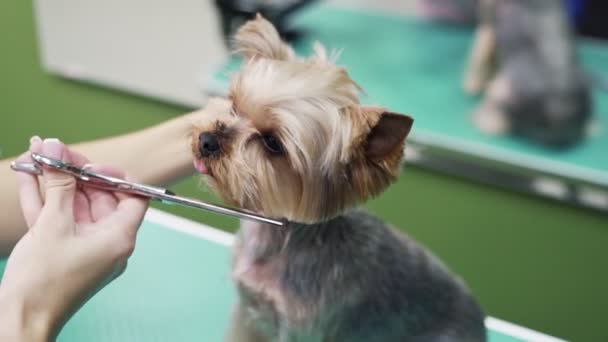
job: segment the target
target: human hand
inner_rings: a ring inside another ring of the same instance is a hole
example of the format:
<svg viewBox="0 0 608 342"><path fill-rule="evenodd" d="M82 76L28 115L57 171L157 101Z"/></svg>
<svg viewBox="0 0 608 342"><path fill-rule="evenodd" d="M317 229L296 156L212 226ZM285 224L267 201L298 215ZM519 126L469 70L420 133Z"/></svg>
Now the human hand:
<svg viewBox="0 0 608 342"><path fill-rule="evenodd" d="M0 336L28 340L52 340L67 320L88 299L123 271L135 245L136 234L147 208L147 201L138 197L89 188L77 187L75 179L69 175L45 168L41 178L23 173L18 175L20 199L23 212L29 230L17 244L9 257L0 287L0 315L3 319L3 325L0 329ZM85 157L69 150L57 140L48 139L43 142L39 139L33 138L28 152L21 155L18 161L31 162L30 153L35 152L81 166L89 162ZM91 166L94 171L121 178L125 176L122 172L107 167Z"/></svg>

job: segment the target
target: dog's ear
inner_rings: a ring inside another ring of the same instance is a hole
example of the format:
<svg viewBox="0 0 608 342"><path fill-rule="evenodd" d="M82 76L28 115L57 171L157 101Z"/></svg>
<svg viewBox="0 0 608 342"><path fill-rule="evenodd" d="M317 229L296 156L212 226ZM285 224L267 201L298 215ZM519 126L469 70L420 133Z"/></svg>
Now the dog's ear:
<svg viewBox="0 0 608 342"><path fill-rule="evenodd" d="M368 112L374 116L379 116L376 122L372 127L366 138L364 145L365 151L365 155L370 159L376 161L380 161L393 156L397 155L401 156L405 140L410 131L414 121L409 115L399 114L377 109L379 108L362 107L364 112Z"/></svg>
<svg viewBox="0 0 608 342"><path fill-rule="evenodd" d="M254 58L263 58L279 60L288 60L294 57L294 52L286 43L282 41L275 27L258 13L255 19L249 21L239 28L234 37L234 47L235 51L247 59Z"/></svg>

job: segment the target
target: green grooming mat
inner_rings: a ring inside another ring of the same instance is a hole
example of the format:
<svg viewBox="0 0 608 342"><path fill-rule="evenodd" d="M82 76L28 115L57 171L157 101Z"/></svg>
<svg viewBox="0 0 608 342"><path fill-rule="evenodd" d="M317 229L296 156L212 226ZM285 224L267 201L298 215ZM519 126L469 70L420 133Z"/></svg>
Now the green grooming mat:
<svg viewBox="0 0 608 342"><path fill-rule="evenodd" d="M140 230L135 251L124 274L93 297L68 323L58 338L59 342L78 341L99 342L122 341L128 342L143 341L196 341L221 342L227 328L231 310L236 300L236 294L230 279L230 248L233 238L230 234L154 209L150 209ZM556 342L561 340L490 317L487 322L491 342L547 341ZM4 269L4 261L0 261L0 277Z"/></svg>
<svg viewBox="0 0 608 342"><path fill-rule="evenodd" d="M594 90L594 121L591 135L576 147L563 151L550 150L512 137L493 137L482 134L473 126L470 117L479 100L466 95L461 88L461 81L472 40L472 29L424 22L399 16L322 6L314 6L302 12L295 22L295 26L304 30L305 37L295 48L300 55L310 54L313 41L319 41L329 48L342 52L338 61L365 90L364 103L381 105L395 112L408 113L416 119L410 139L412 150L409 156L411 161L446 171L469 176L485 181L493 182L608 211L608 118L608 93ZM608 44L583 40L579 45L579 53L586 71L596 76L608 78ZM239 60L231 59L206 88L211 93L225 93L228 74L239 67Z"/></svg>

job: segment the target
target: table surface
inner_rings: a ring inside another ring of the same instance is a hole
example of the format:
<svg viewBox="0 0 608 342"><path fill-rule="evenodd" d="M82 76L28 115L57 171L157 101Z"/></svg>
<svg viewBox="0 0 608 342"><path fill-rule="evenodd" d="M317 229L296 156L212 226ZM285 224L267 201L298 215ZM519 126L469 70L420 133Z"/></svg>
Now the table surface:
<svg viewBox="0 0 608 342"><path fill-rule="evenodd" d="M95 295L69 322L60 335L58 341L215 341L221 341L228 322L229 313L237 297L229 276L230 248L234 235L155 209L149 209L139 234L136 251L130 259L127 271L118 279ZM486 322L491 342L515 342L520 341L555 342L563 341L489 316ZM4 269L4 261L0 261L0 275Z"/></svg>

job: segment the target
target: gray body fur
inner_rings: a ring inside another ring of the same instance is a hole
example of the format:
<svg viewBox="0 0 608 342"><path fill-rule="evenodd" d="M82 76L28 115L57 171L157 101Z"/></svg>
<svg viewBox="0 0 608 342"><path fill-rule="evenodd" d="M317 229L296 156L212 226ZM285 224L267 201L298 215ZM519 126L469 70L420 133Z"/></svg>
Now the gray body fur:
<svg viewBox="0 0 608 342"><path fill-rule="evenodd" d="M244 222L239 235L235 250L233 274L241 296L240 302L234 316L230 341L329 342L333 341L362 342L384 341L389 342L451 342L455 341L476 342L486 341L484 314L463 283L452 275L443 264L414 241L395 231L373 216L355 209L326 222L313 225L290 223L285 229Z"/></svg>

